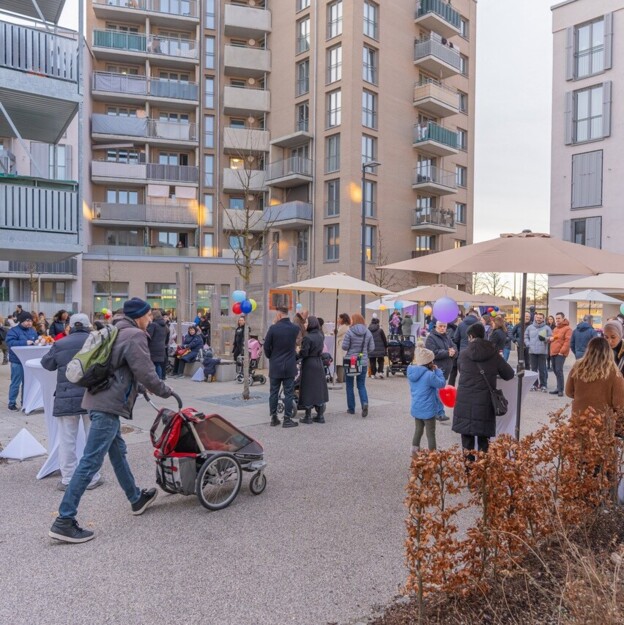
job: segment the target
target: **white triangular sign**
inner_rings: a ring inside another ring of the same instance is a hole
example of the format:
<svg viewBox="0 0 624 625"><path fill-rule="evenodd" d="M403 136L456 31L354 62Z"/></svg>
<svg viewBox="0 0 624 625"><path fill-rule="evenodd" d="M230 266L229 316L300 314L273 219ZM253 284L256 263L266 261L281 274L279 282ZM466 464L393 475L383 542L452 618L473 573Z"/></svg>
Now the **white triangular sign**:
<svg viewBox="0 0 624 625"><path fill-rule="evenodd" d="M34 437L26 428L22 428L6 447L3 451L0 451L0 457L10 459L23 460L32 457L42 455L48 452Z"/></svg>

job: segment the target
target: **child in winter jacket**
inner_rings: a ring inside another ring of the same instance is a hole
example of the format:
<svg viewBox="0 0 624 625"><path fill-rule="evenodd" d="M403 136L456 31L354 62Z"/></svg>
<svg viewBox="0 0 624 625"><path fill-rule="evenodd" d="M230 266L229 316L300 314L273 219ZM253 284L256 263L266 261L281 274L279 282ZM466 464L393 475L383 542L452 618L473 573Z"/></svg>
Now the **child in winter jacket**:
<svg viewBox="0 0 624 625"><path fill-rule="evenodd" d="M420 450L420 443L424 430L427 434L428 450L436 450L435 430L436 416L444 413L437 389L443 388L446 384L443 372L433 364L434 354L431 350L419 347L415 351L413 363L407 369L407 377L410 385L411 401L411 415L415 421L415 430L412 442L412 455Z"/></svg>

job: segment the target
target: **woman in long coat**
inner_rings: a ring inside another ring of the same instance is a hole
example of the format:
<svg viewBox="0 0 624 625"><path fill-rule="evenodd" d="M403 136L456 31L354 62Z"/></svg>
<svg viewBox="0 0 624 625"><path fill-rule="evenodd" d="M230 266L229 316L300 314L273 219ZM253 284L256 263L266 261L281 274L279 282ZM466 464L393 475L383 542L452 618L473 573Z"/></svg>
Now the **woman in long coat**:
<svg viewBox="0 0 624 625"><path fill-rule="evenodd" d="M300 423L309 424L313 422L324 423L325 404L329 401L329 397L326 378L321 356L324 350L324 339L318 320L315 316L308 316L306 333L303 337L298 357L301 361L301 377L299 399L299 407L305 409L305 416L300 419ZM312 418L311 413L313 406L316 411L316 416Z"/></svg>

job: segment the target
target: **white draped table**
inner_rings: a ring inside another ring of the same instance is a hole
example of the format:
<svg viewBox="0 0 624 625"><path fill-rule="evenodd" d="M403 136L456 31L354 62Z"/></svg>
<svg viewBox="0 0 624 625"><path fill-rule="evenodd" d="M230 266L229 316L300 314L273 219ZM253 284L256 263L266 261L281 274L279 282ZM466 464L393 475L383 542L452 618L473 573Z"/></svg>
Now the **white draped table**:
<svg viewBox="0 0 624 625"><path fill-rule="evenodd" d="M509 403L507 414L496 418L496 435L507 434L515 437L515 427L517 411L518 383L517 375L510 380L506 381L499 379L497 381L497 388L502 390ZM525 371L522 386L522 403L538 376L538 372Z"/></svg>
<svg viewBox="0 0 624 625"><path fill-rule="evenodd" d="M39 381L32 375L32 370L25 366L28 360L35 359L40 359L51 349L49 344L44 346L20 346L11 348L13 352L19 359L24 368L23 395L22 410L27 414L44 407L42 391Z"/></svg>

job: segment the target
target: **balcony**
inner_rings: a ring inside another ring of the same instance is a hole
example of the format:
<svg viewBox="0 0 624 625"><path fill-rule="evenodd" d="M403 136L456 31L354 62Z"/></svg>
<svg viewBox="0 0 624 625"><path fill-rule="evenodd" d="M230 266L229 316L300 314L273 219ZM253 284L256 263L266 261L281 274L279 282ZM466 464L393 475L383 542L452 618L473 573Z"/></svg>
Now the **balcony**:
<svg viewBox="0 0 624 625"><path fill-rule="evenodd" d="M258 152L269 152L270 143L269 145L270 135L269 131L263 130L256 130L251 128L225 127L223 135L223 142L224 152L228 154L245 155Z"/></svg>
<svg viewBox="0 0 624 625"><path fill-rule="evenodd" d="M147 225L155 227L160 226L184 225L197 226L198 222L198 207L196 202L186 205L173 205L141 204L134 205L111 203L94 203L92 211L92 225L128 225L132 224L143 226Z"/></svg>
<svg viewBox="0 0 624 625"><path fill-rule="evenodd" d="M411 251L411 259L418 258L432 254L436 252L436 250L430 249L424 249L422 250L415 250Z"/></svg>
<svg viewBox="0 0 624 625"><path fill-rule="evenodd" d="M438 196L446 195L455 193L457 189L457 185L455 173L443 170L432 165L427 167L419 167L414 170L414 176L412 184L412 188L426 194Z"/></svg>
<svg viewBox="0 0 624 625"><path fill-rule="evenodd" d="M179 23L196 24L199 20L198 2L194 0L92 0L94 13L100 19L112 21L122 21L128 23L144 23L147 14L149 14L150 24L169 25L173 22Z"/></svg>
<svg viewBox="0 0 624 625"><path fill-rule="evenodd" d="M270 91L261 89L225 86L224 91L224 113L227 115L250 115L268 113L270 110Z"/></svg>
<svg viewBox="0 0 624 625"><path fill-rule="evenodd" d="M153 181L198 184L199 180L199 168L195 166L172 165L155 163L147 163L147 179Z"/></svg>
<svg viewBox="0 0 624 625"><path fill-rule="evenodd" d="M434 117L441 118L459 113L459 96L458 92L435 81L431 80L425 80L414 85L413 103L419 110Z"/></svg>
<svg viewBox="0 0 624 625"><path fill-rule="evenodd" d="M260 210L252 210L224 209L223 214L223 227L225 231L242 232L246 231L255 232L261 232L265 230L267 226L264 220L264 213Z"/></svg>
<svg viewBox="0 0 624 625"><path fill-rule="evenodd" d="M104 72L93 72L92 94L94 99L109 102L140 104L146 101L168 104L168 106L183 110L194 110L197 105L199 97L199 84L194 82L179 81L148 77L144 75L133 75Z"/></svg>
<svg viewBox="0 0 624 625"><path fill-rule="evenodd" d="M114 182L112 183L124 182L144 185L147 177L147 166L143 163L133 163L111 162L100 160L94 160L91 164L91 180L96 183Z"/></svg>
<svg viewBox="0 0 624 625"><path fill-rule="evenodd" d="M1 176L0 181L0 260L16 260L32 262L55 262L82 253L79 237L80 228L77 183L61 182L21 176Z"/></svg>
<svg viewBox="0 0 624 625"><path fill-rule="evenodd" d="M282 188L289 188L307 184L312 182L313 163L311 159L300 157L289 157L289 158L271 163L268 170L267 181L269 185Z"/></svg>
<svg viewBox="0 0 624 625"><path fill-rule="evenodd" d="M249 6L229 3L225 4L224 17L224 32L226 36L246 38L261 38L266 34L271 32L271 12L261 7Z"/></svg>
<svg viewBox="0 0 624 625"><path fill-rule="evenodd" d="M266 172L263 170L253 170L225 168L223 171L223 191L227 193L236 192L262 192L266 191Z"/></svg>
<svg viewBox="0 0 624 625"><path fill-rule="evenodd" d="M265 211L265 221L268 227L277 228L285 230L296 230L312 226L313 216L313 204L301 201L292 201L269 207Z"/></svg>
<svg viewBox="0 0 624 625"><path fill-rule="evenodd" d="M8 261L8 272L15 275L11 277L27 277L33 274L40 275L66 276L73 279L77 274L77 259L73 258L57 262L39 262L17 261Z"/></svg>
<svg viewBox="0 0 624 625"><path fill-rule="evenodd" d="M415 22L418 26L437 33L446 38L460 34L460 21L461 17L460 13L453 9L450 3L445 0L419 0L416 11Z"/></svg>
<svg viewBox="0 0 624 625"><path fill-rule="evenodd" d="M53 143L58 141L77 112L81 96L78 89L78 46L77 37L62 36L36 28L0 21L0 100L21 136L25 139ZM0 136L14 137L15 133L5 116L0 114Z"/></svg>
<svg viewBox="0 0 624 625"><path fill-rule="evenodd" d="M166 257L197 257L199 254L199 248L195 247L178 248L174 247L148 246L126 246L104 245L89 245L87 254L97 256L104 256L113 260L123 256Z"/></svg>
<svg viewBox="0 0 624 625"><path fill-rule="evenodd" d="M431 235L453 233L456 231L455 224L455 216L452 210L432 208L426 209L418 208L414 210L412 225L412 230L424 235L431 234Z"/></svg>
<svg viewBox="0 0 624 625"><path fill-rule="evenodd" d="M458 49L449 46L453 44L444 44L436 38L431 37L427 39L415 41L414 48L414 65L442 79L461 73L460 72L460 54Z"/></svg>
<svg viewBox="0 0 624 625"><path fill-rule="evenodd" d="M195 123L179 123L146 118L113 116L102 114L92 114L91 119L91 131L93 139L109 140L112 138L121 136L142 138L151 143L166 145L186 143L193 144L197 143L197 129Z"/></svg>
<svg viewBox="0 0 624 625"><path fill-rule="evenodd" d="M226 75L232 75L242 77L260 77L266 73L270 72L271 66L271 60L270 51L256 47L246 47L240 46L224 45L224 71Z"/></svg>
<svg viewBox="0 0 624 625"><path fill-rule="evenodd" d="M65 5L65 0L39 0L36 4L33 2L26 2L23 0L2 0L0 3L2 10L7 11L22 16L38 20L42 19L49 23L58 24L63 9Z"/></svg>
<svg viewBox="0 0 624 625"><path fill-rule="evenodd" d="M290 149L302 146L307 144L312 140L313 136L309 131L299 130L287 135L283 135L272 140L271 145L278 147Z"/></svg>
<svg viewBox="0 0 624 625"><path fill-rule="evenodd" d="M433 122L429 122L426 124L415 124L413 130L413 146L422 154L434 157L442 157L457 154L458 148L457 132L443 127Z"/></svg>

